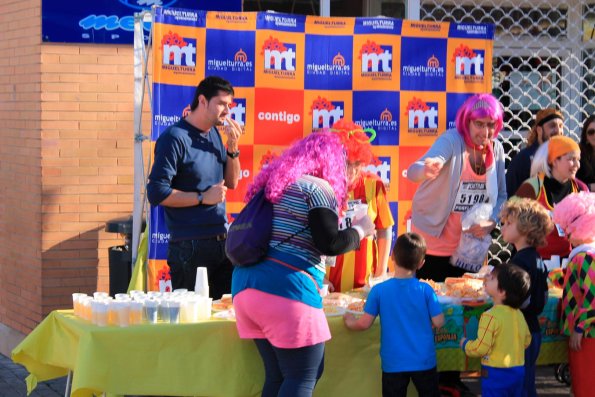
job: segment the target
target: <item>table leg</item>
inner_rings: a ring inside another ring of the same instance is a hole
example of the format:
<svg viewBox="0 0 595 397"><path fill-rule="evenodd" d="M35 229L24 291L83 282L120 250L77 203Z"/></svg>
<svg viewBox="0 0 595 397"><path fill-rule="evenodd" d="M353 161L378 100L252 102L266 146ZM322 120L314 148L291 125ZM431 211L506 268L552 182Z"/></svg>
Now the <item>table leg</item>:
<svg viewBox="0 0 595 397"><path fill-rule="evenodd" d="M71 393L71 384L73 372L70 369L67 376L65 391L64 397L69 397Z"/></svg>

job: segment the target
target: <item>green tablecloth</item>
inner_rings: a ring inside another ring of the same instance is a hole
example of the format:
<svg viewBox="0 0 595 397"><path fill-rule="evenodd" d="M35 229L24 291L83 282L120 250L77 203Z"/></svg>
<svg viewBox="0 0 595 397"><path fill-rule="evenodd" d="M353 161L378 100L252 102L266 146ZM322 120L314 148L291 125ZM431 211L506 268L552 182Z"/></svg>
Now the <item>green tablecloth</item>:
<svg viewBox="0 0 595 397"><path fill-rule="evenodd" d="M12 352L12 359L26 367L30 374L27 379L28 391L32 390L38 382L66 375L69 370L73 370L72 396L90 396L104 391L114 394L152 395L233 396L260 396L264 373L261 361L253 342L239 339L234 321L212 320L194 324L173 324L139 325L126 328L98 327L75 317L71 311L54 311L27 336ZM315 390L315 396L381 395L381 371L379 355L379 321L368 331L355 332L345 329L341 317L328 318L333 339L326 344L325 371ZM464 334L472 338L476 332L478 316L486 307L472 308L455 305L444 305L448 324L436 334L439 370L466 370L479 368L479 360L467 360L458 347L458 339ZM544 315L545 337L539 364L566 362L566 340L547 328L549 322L556 329L555 313L557 299L550 299Z"/></svg>

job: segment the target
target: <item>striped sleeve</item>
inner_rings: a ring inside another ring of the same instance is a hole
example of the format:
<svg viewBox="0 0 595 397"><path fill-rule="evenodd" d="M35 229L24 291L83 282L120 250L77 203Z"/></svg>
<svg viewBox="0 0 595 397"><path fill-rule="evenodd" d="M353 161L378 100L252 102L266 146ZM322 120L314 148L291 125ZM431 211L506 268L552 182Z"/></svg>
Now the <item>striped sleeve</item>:
<svg viewBox="0 0 595 397"><path fill-rule="evenodd" d="M304 177L304 179L308 179L309 183L307 188L308 190L306 193L308 209L311 210L315 208L327 208L337 212L337 208L338 204L333 190L329 183L323 179L311 177Z"/></svg>
<svg viewBox="0 0 595 397"><path fill-rule="evenodd" d="M480 318L477 337L475 340L469 340L464 347L465 353L470 357L482 357L490 353L493 347L495 336L497 329L497 319L488 312L484 312Z"/></svg>

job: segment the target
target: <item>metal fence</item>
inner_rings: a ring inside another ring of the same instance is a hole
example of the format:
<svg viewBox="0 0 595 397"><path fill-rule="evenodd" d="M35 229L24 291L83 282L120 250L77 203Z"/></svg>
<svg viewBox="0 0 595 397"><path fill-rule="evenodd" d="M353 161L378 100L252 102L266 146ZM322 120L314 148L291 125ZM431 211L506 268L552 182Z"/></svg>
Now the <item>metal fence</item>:
<svg viewBox="0 0 595 397"><path fill-rule="evenodd" d="M507 163L522 147L536 111L546 107L555 107L563 113L568 134L578 140L583 121L595 111L595 1L571 0L563 2L556 0L497 1L493 0L476 1L420 0L420 19L427 21L444 21L494 24L496 28L493 58L493 94L500 99L505 109L504 129L500 137L507 153ZM498 238L491 250L489 261L493 264L505 261L510 257L510 249Z"/></svg>

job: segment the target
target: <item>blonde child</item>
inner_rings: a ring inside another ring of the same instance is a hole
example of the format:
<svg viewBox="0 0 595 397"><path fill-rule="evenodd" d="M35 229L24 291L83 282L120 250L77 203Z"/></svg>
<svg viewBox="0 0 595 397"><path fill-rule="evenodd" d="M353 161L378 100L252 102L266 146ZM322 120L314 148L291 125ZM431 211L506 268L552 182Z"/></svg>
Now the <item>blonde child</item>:
<svg viewBox="0 0 595 397"><path fill-rule="evenodd" d="M440 328L444 323L444 316L434 290L427 284L415 278L416 270L423 266L426 248L424 238L414 233L406 233L397 238L393 252L393 258L396 264L394 277L373 287L364 308L364 313L358 320L351 314L346 314L344 318L345 325L352 330L366 330L372 325L376 317L380 316L381 335L380 352L382 367L382 386L383 396L406 396L408 383L412 380L420 396L435 397L440 396L438 380L436 355L432 325Z"/></svg>
<svg viewBox="0 0 595 397"><path fill-rule="evenodd" d="M503 396L516 397L522 396L524 375L524 352L531 342L531 335L523 315L519 309L526 297L530 287L530 278L528 273L516 265L506 264L495 268L487 277L485 283L485 291L493 300L494 306L489 310L483 313L480 318L477 338L473 340L462 338L460 345L468 357L481 357L482 369L481 385L483 397L499 397Z"/></svg>
<svg viewBox="0 0 595 397"><path fill-rule="evenodd" d="M550 216L546 209L536 201L524 198L514 197L504 204L500 214L502 239L516 248L516 254L511 258L510 263L519 266L530 275L530 286L529 293L520 309L523 314L531 333L531 344L525 351L525 374L523 392L523 397L537 397L535 381L536 362L539 354L542 336L538 316L542 312L547 300L548 289L547 282L547 269L536 248L545 245L546 236L550 233L554 226Z"/></svg>

